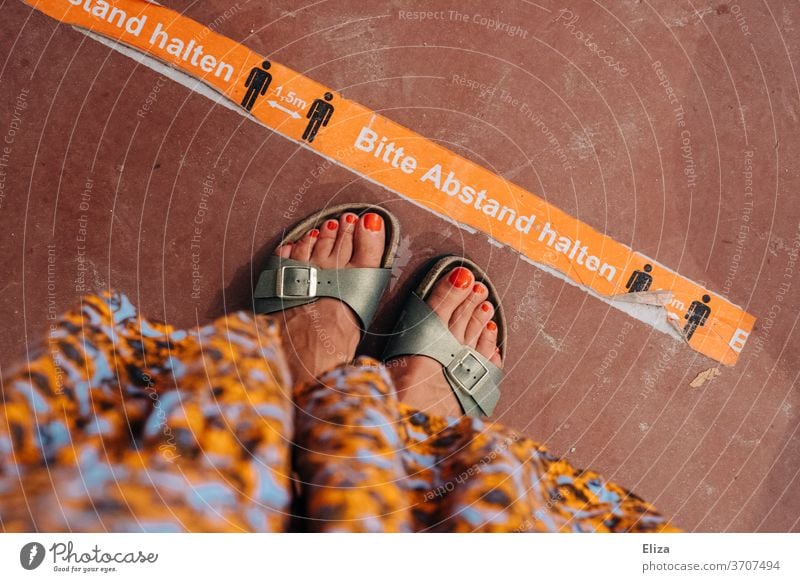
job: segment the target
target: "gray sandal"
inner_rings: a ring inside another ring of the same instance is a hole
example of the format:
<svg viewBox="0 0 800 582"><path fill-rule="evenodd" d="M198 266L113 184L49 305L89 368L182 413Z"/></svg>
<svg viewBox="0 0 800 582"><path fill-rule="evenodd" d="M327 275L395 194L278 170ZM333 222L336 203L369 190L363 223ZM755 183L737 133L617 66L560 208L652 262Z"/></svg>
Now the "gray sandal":
<svg viewBox="0 0 800 582"><path fill-rule="evenodd" d="M384 361L404 355L423 355L434 359L443 366L445 377L453 390L465 414L474 417L491 415L500 397L499 385L503 371L475 350L460 343L450 332L447 326L432 310L425 301L437 281L448 271L459 266L469 269L478 281L485 285L489 292L488 300L496 306L495 318L498 328L498 346L503 357L507 331L507 327L497 291L484 272L477 264L463 257L447 256L437 261L416 290L408 299L383 356Z"/></svg>
<svg viewBox="0 0 800 582"><path fill-rule="evenodd" d="M386 244L380 268L321 269L308 262L286 259L273 255L268 258L264 269L261 273L253 294L255 312L267 314L315 302L318 298L327 297L338 299L350 307L360 321L362 333L369 327L391 276L391 271L399 242L399 223L395 216L383 208L374 205L354 203L329 207L310 216L291 229L283 238L279 246L298 240L310 230L320 227L326 220L335 219L347 212L359 215L370 212L378 214L385 220Z"/></svg>

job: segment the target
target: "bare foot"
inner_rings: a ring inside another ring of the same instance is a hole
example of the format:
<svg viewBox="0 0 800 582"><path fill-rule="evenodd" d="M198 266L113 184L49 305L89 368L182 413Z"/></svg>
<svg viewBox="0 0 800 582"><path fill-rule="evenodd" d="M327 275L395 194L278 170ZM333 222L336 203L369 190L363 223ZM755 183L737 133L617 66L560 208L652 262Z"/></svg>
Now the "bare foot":
<svg viewBox="0 0 800 582"><path fill-rule="evenodd" d="M284 323L284 348L296 382L308 382L339 365L353 360L361 336L358 319L349 307L337 299L321 298L310 304L289 309L275 315ZM385 245L385 226L382 217L375 213L368 213L361 217L351 213L345 213L337 220L328 220L317 229L311 230L299 240L276 249L275 254L285 258L309 262L321 269L380 267Z"/></svg>
<svg viewBox="0 0 800 582"><path fill-rule="evenodd" d="M495 307L487 299L489 290L480 283L476 283L472 272L462 267L457 267L442 277L436 284L426 301L439 318L448 325L450 331L461 343L474 348L498 367L503 365L497 344L497 326L492 319ZM425 356L402 356L386 363L393 378L400 399L410 406L433 415L458 415L462 413L459 403L445 377L443 368L438 362Z"/></svg>

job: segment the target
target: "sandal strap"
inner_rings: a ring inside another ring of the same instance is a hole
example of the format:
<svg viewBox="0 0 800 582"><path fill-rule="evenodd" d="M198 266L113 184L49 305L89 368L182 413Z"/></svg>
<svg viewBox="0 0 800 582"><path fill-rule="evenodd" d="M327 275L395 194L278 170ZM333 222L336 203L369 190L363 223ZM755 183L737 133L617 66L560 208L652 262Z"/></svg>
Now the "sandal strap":
<svg viewBox="0 0 800 582"><path fill-rule="evenodd" d="M266 267L261 273L253 295L256 313L271 313L315 302L320 296L338 299L350 307L359 319L362 330L367 330L376 312L385 289L391 277L391 268L366 268L320 269L309 263L272 255L267 260Z"/></svg>
<svg viewBox="0 0 800 582"><path fill-rule="evenodd" d="M403 355L423 355L434 359L444 367L445 377L453 390L466 415L475 417L491 415L500 398L499 384L502 378L502 370L475 350L460 343L423 299L413 292L407 301L383 356L384 361Z"/></svg>

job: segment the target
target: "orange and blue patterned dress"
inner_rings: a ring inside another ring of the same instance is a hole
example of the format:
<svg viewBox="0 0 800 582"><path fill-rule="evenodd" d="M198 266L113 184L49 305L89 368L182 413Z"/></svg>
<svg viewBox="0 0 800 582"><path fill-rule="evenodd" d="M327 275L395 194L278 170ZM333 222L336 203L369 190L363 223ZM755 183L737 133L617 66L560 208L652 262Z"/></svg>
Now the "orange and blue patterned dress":
<svg viewBox="0 0 800 582"><path fill-rule="evenodd" d="M143 319L124 295L109 293L84 298L80 307L54 323L35 358L3 380L0 398L0 529L5 531L172 532L266 531L407 532L417 531L498 532L555 531L675 531L647 502L593 472L577 470L538 444L502 426L468 418L427 416L398 402L388 373L379 363L366 357L327 373L312 384L294 386L283 356L279 327L273 319L241 312L221 318L207 326L187 332Z"/></svg>

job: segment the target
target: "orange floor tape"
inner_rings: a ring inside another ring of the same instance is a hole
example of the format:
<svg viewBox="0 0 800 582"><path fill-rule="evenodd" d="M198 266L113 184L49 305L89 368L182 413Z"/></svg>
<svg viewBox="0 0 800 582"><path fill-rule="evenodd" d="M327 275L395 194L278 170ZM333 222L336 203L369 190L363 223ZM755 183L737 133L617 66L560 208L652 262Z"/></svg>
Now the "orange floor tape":
<svg viewBox="0 0 800 582"><path fill-rule="evenodd" d="M755 318L724 298L605 235L501 177L357 103L345 99L335 91L257 53L172 10L141 0L25 0L26 4L62 22L75 25L126 44L199 79L232 100L265 125L289 139L300 142L349 169L433 211L481 231L536 262L558 270L577 283L604 296L632 299L631 293L641 293L646 302L653 298L662 302L666 315L693 349L729 366L735 364L755 323Z"/></svg>

